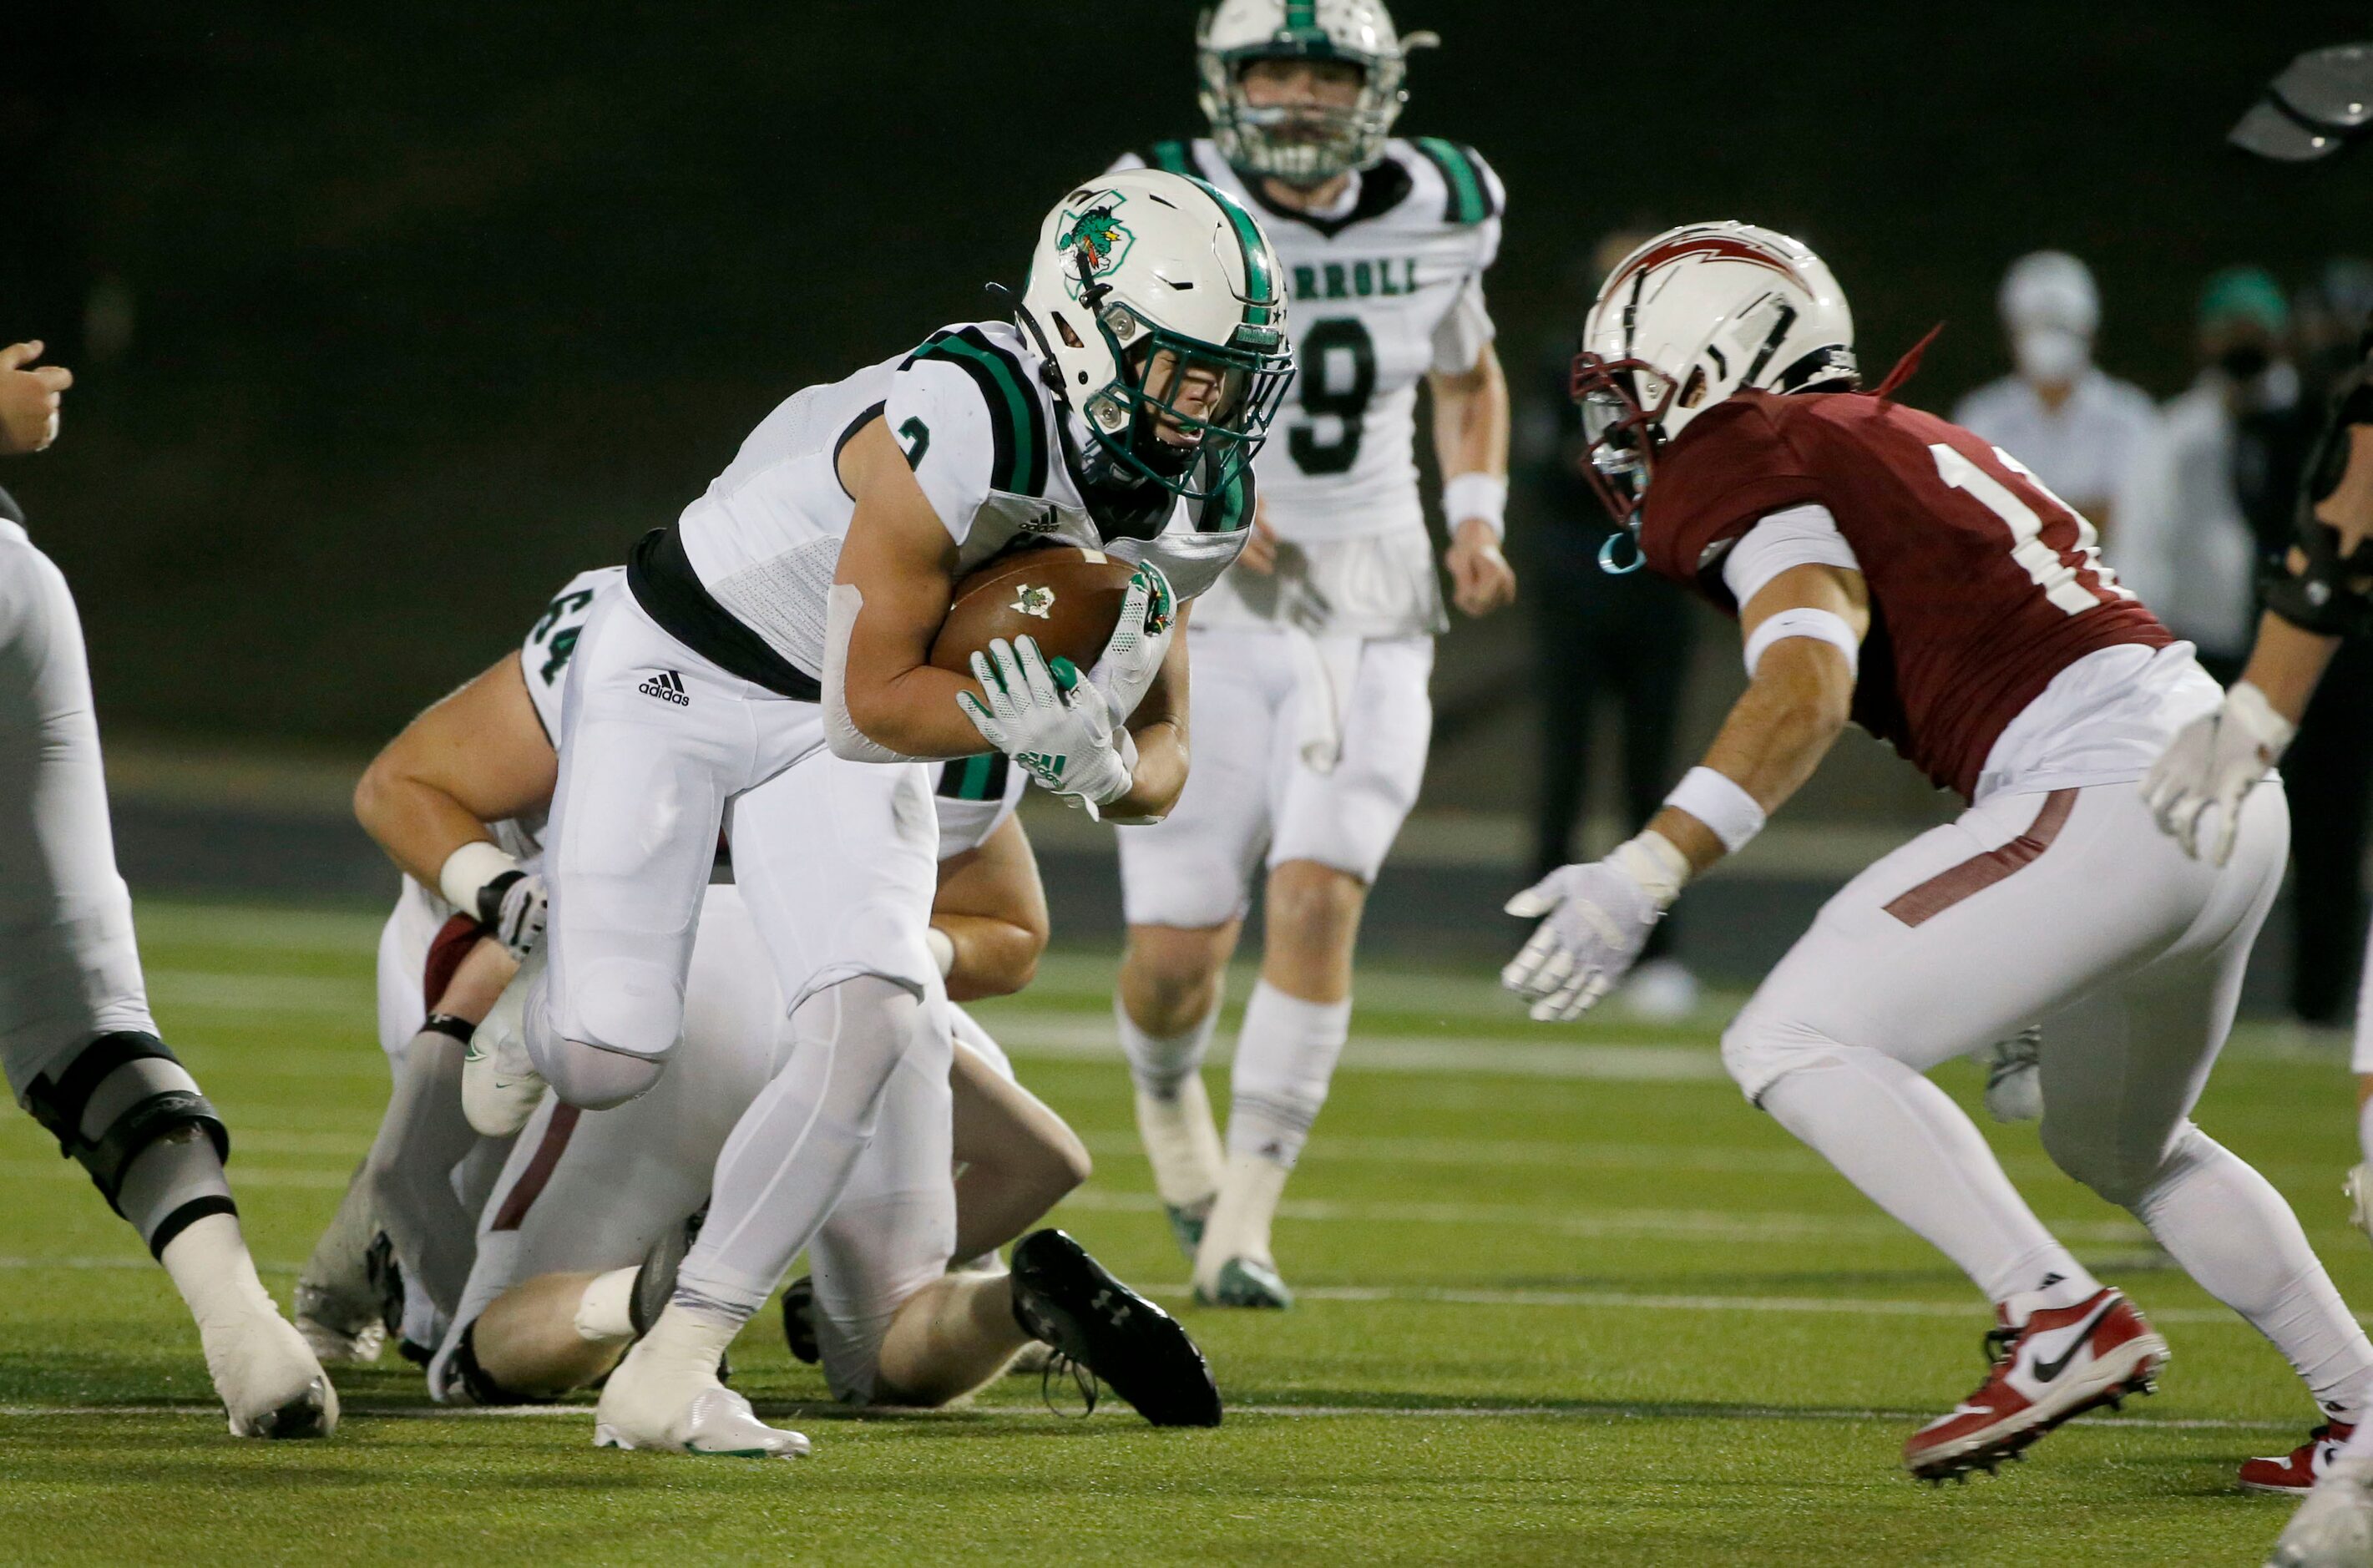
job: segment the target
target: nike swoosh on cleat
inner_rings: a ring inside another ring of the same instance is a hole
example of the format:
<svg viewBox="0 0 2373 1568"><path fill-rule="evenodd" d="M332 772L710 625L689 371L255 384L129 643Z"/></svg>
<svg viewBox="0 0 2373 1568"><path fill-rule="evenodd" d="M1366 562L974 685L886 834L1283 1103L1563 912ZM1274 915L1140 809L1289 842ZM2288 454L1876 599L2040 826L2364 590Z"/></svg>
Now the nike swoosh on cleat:
<svg viewBox="0 0 2373 1568"><path fill-rule="evenodd" d="M2113 1299L2097 1310L2095 1314L2078 1328L2067 1351L2055 1361L2046 1362L2039 1357L2031 1365L2031 1373L2040 1383L2050 1383L2067 1368L2074 1357L2089 1340L2090 1334L2102 1319L2120 1304Z"/></svg>

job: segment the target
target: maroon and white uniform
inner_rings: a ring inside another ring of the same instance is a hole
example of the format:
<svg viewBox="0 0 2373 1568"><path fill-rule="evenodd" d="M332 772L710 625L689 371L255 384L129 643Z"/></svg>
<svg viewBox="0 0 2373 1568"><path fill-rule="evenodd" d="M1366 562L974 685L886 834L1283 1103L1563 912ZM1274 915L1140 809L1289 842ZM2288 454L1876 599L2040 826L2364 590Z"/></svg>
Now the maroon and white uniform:
<svg viewBox="0 0 2373 1568"><path fill-rule="evenodd" d="M2288 819L2279 779L2270 776L2245 803L2235 854L2221 869L2190 858L2155 826L2135 785L2178 728L2219 702L2219 689L2100 560L2090 528L2009 455L1935 416L1862 392L1780 396L1748 390L1696 416L1658 457L1644 499L1640 535L1649 566L1733 613L1789 568L1814 562L1860 572L1871 608L1852 714L1971 809L1879 860L1833 897L1725 1032L1724 1059L1746 1094L1954 1260L1997 1303L2088 1279L2014 1191L1966 1117L1921 1073L2040 1021L2044 1145L2063 1170L2135 1213L2198 1281L2268 1333L2331 1411L2355 1414L2373 1389L2373 1354L2274 1189L2187 1119L2232 1020L2244 963L2284 871Z"/></svg>

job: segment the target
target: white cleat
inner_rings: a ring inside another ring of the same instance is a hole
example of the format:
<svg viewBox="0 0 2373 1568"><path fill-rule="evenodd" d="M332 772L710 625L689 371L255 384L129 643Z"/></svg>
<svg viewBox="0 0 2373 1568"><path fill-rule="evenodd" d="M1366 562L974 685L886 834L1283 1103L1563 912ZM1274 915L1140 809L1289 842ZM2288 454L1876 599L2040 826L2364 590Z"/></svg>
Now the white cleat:
<svg viewBox="0 0 2373 1568"><path fill-rule="evenodd" d="M318 1318L300 1316L296 1326L310 1349L322 1365L365 1365L376 1363L384 1352L386 1335L383 1324L372 1322L349 1334Z"/></svg>
<svg viewBox="0 0 2373 1568"><path fill-rule="evenodd" d="M288 1438L326 1437L335 1431L340 1412L336 1395L317 1357L297 1328L273 1310L243 1316L235 1324L201 1331L202 1343L210 1375L228 1413L230 1433L240 1437Z"/></svg>
<svg viewBox="0 0 2373 1568"><path fill-rule="evenodd" d="M810 1441L799 1432L769 1427L757 1419L746 1398L721 1385L712 1371L704 1377L671 1376L656 1357L644 1354L651 1343L648 1338L637 1343L605 1383L596 1411L595 1445L602 1447L669 1451L701 1457L795 1459L810 1453Z"/></svg>
<svg viewBox="0 0 2373 1568"><path fill-rule="evenodd" d="M532 1117L547 1086L529 1055L525 1036L525 1001L531 981L543 971L544 956L540 950L523 965L473 1035L464 1057L462 1094L465 1117L475 1130L485 1137L505 1137L518 1132Z"/></svg>
<svg viewBox="0 0 2373 1568"><path fill-rule="evenodd" d="M2349 1171L2344 1184L2344 1194L2349 1199L2352 1223L2373 1239L2373 1165L2359 1164Z"/></svg>
<svg viewBox="0 0 2373 1568"><path fill-rule="evenodd" d="M2367 1568L2373 1563L2373 1458L2341 1458L2333 1461L2297 1508L2266 1562L2266 1568Z"/></svg>

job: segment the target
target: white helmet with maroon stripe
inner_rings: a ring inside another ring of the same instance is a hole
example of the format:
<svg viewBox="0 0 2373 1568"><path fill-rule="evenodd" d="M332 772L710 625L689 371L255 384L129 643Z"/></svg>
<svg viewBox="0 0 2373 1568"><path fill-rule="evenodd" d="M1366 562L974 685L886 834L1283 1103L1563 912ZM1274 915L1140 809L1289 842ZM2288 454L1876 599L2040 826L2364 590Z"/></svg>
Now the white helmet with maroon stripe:
<svg viewBox="0 0 2373 1568"><path fill-rule="evenodd" d="M1778 392L1851 390L1858 381L1850 310L1829 270L1815 253L1793 238L1759 227L1728 221L1677 227L1642 244L1609 273L1588 316L1574 369L1573 394L1582 406L1593 479L1618 517L1634 512L1658 449L1703 411L1745 387Z"/></svg>

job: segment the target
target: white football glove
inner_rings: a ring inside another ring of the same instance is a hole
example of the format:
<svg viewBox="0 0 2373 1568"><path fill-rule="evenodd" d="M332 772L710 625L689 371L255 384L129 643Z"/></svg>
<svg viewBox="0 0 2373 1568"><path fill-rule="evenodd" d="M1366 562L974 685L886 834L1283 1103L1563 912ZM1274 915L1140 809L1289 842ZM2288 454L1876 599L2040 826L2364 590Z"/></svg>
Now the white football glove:
<svg viewBox="0 0 2373 1568"><path fill-rule="evenodd" d="M2231 687L2221 707L2181 729L2143 780L2143 795L2159 826L2176 839L2187 854L2222 866L2229 857L2235 839L2241 803L2250 790L2275 765L2296 732L2296 726L2274 711L2258 687L2244 682ZM2201 820L2213 806L2219 818L2214 837L2204 846L2201 839Z"/></svg>
<svg viewBox="0 0 2373 1568"><path fill-rule="evenodd" d="M548 892L541 874L525 871L504 873L486 883L479 892L477 913L481 924L509 951L514 959L523 962L542 945L548 921Z"/></svg>
<svg viewBox="0 0 2373 1568"><path fill-rule="evenodd" d="M1163 665L1176 625L1175 597L1163 571L1151 562L1142 562L1134 568L1115 630L1095 667L1096 685L1105 696L1114 725L1123 725L1134 712Z"/></svg>
<svg viewBox="0 0 2373 1568"><path fill-rule="evenodd" d="M1024 635L1012 645L999 638L971 656L972 670L987 698L986 704L966 691L956 697L969 720L992 746L1011 758L1045 788L1093 818L1100 818L1100 808L1126 796L1133 782L1134 744L1126 730L1116 729L1102 697L1092 688L1083 696L1073 696L1080 678L1066 661L1071 686L1059 683L1033 638Z"/></svg>
<svg viewBox="0 0 2373 1568"><path fill-rule="evenodd" d="M1645 831L1598 862L1564 866L1506 902L1505 913L1521 917L1544 917L1531 938L1501 975L1503 987L1534 1002L1529 1014L1536 1021L1571 1021L1593 1006L1627 973L1689 873L1686 857L1660 834Z"/></svg>

